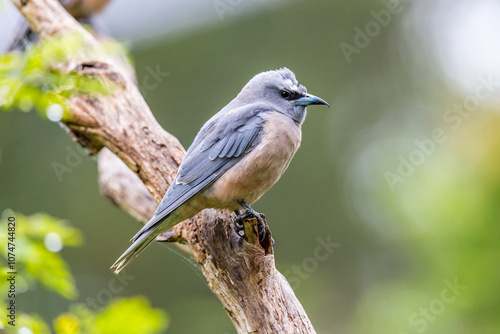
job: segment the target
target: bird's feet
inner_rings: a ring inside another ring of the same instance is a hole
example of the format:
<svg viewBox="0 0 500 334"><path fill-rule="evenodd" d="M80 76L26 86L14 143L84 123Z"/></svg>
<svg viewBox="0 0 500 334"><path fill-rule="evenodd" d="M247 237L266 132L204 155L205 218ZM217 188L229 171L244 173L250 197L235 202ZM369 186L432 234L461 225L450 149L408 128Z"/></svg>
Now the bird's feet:
<svg viewBox="0 0 500 334"><path fill-rule="evenodd" d="M235 211L236 215L234 222L234 230L240 237L244 237L244 225L243 220L250 219L254 218L258 220L259 226L259 240L261 241L265 238L266 232L264 218L265 220L265 215L261 213L257 213L257 215L251 212L245 211L244 213L240 213L237 211Z"/></svg>
<svg viewBox="0 0 500 334"><path fill-rule="evenodd" d="M261 242L265 239L266 233L265 215L262 213L258 213L247 204L243 201L239 201L240 205L245 209L245 213L241 214L236 210L236 217L234 221L235 225L235 231L240 237L244 237L244 229L243 220L253 218L257 219L258 223L258 229L259 241ZM274 245L274 240L272 240L272 241Z"/></svg>

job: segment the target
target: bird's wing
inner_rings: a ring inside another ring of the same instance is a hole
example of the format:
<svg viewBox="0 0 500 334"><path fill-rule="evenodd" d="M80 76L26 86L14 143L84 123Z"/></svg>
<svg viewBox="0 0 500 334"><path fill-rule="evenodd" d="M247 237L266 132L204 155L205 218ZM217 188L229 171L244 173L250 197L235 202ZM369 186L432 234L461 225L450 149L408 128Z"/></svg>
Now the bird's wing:
<svg viewBox="0 0 500 334"><path fill-rule="evenodd" d="M205 124L198 134L179 167L178 174L159 205L153 217L131 240L135 240L145 231L156 228L164 218L199 192L210 185L251 151L260 142L264 119L261 117L270 111L258 105L249 105L227 112L218 118L214 117Z"/></svg>

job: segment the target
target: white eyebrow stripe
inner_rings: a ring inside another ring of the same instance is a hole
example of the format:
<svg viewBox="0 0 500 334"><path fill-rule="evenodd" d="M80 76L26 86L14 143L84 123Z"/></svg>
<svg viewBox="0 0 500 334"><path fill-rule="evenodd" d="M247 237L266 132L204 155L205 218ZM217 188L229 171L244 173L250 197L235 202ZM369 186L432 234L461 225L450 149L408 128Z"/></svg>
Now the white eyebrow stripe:
<svg viewBox="0 0 500 334"><path fill-rule="evenodd" d="M298 86L294 84L293 83L291 80L287 80L283 86L283 90L284 89L291 92L297 92L298 90Z"/></svg>

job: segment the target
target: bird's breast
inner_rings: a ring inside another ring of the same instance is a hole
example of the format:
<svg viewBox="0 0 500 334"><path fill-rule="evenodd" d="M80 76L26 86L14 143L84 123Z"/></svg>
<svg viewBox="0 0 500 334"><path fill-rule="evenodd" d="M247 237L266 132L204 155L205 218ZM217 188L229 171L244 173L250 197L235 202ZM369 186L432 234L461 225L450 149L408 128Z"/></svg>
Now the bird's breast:
<svg viewBox="0 0 500 334"><path fill-rule="evenodd" d="M232 207L237 200L243 200L249 204L253 203L258 199L277 182L288 166L293 156L299 147L301 139L301 127L290 118L276 112L266 115L261 140L259 144L239 162L220 177L207 191L207 195L213 199L214 206L235 209L239 207Z"/></svg>

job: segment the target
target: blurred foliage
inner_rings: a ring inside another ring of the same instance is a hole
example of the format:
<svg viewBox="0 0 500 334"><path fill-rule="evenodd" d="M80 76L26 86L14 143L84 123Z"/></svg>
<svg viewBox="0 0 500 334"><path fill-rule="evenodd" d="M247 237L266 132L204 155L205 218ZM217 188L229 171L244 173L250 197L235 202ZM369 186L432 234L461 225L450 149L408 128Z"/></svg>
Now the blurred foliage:
<svg viewBox="0 0 500 334"><path fill-rule="evenodd" d="M152 309L148 300L142 296L128 299L117 299L97 315L95 319L96 331L89 331L88 334L97 333L139 333L150 334L157 333L167 327L168 319L164 311Z"/></svg>
<svg viewBox="0 0 500 334"><path fill-rule="evenodd" d="M148 300L143 297L136 297L132 298L115 298L109 305L99 312L95 313L82 304L76 304L72 306L70 312L62 314L54 320L54 328L56 334L116 334L133 334L137 333L146 334L152 334L162 332L168 325L168 318L165 312L157 309L152 309Z"/></svg>
<svg viewBox="0 0 500 334"><path fill-rule="evenodd" d="M46 323L39 315L33 314L29 314L21 313L17 310L16 318L15 327L5 323L2 319L0 322L0 328L5 330L1 333L10 334L14 334L23 333L21 330L22 328L30 330L28 331L24 331L25 333L42 334L51 334L50 327ZM4 301L0 301L0 306L4 311L7 306ZM0 314L5 318L3 310Z"/></svg>
<svg viewBox="0 0 500 334"><path fill-rule="evenodd" d="M19 284L18 288L24 290L33 289L35 282L39 282L43 287L55 292L66 298L74 299L77 295L73 277L70 272L68 265L59 254L51 251L46 246L47 237L51 232L64 246L75 247L82 244L82 236L79 230L71 226L66 222L41 213L30 216L26 216L5 209L0 225L0 251L2 255L1 264L3 269L1 278L3 282L7 276L7 264L6 260L8 250L7 217L16 217L16 233L14 243L16 247L16 269L18 273L17 277ZM3 297L8 286L3 285L0 290Z"/></svg>
<svg viewBox="0 0 500 334"><path fill-rule="evenodd" d="M372 285L359 305L357 327L359 333L378 333L381 327L387 332L404 334L425 332L431 334L450 332L468 334L476 333L489 334L499 333L500 292L498 262L500 251L498 240L500 233L498 200L500 196L500 159L498 153L500 142L498 131L500 127L500 117L495 109L482 108L479 118L470 120L452 133L448 131L447 141L435 147L436 152L428 157L394 192L387 185L379 184L376 189L383 192L376 197L381 211L385 212L387 228L403 229L398 248L405 249L409 243L413 246L408 259L409 268L397 277ZM382 155L376 165L383 166L391 159ZM381 175L384 170L377 167L371 172Z"/></svg>
<svg viewBox="0 0 500 334"><path fill-rule="evenodd" d="M16 328L0 322L0 329L5 329L5 334L13 334L18 333L18 329L23 328L27 328L34 334L135 334L139 333L144 334L152 334L161 333L168 327L169 321L168 315L164 311L152 308L148 300L144 297L139 296L128 298L116 298L111 303L101 310L97 312L92 311L83 304L76 303L71 306L70 311L59 315L53 322L53 332L44 320L39 316L35 314L31 314L17 313ZM0 302L0 307L6 310L7 304Z"/></svg>
<svg viewBox="0 0 500 334"><path fill-rule="evenodd" d="M67 101L73 94L85 94L89 95L102 94L109 94L113 88L110 84L101 79L84 75L75 70L69 72L61 70L61 65L84 58L89 48L84 43L83 37L76 33L71 33L52 38L33 45L23 52L13 51L0 55L0 108L5 110L18 109L26 112L36 108L43 117L48 115L51 120L61 120L68 114ZM101 51L106 54L123 53L123 48L119 43L107 41L99 45L99 50L93 50L94 55ZM57 117L50 117L50 110L57 110Z"/></svg>
<svg viewBox="0 0 500 334"><path fill-rule="evenodd" d="M58 252L65 246L70 247L80 246L82 242L81 232L64 221L41 213L27 216L5 209L0 224L0 246L2 273L0 289L1 297L0 304L2 319L6 319L5 311L11 299L8 295L10 282L5 283L8 277L6 273L15 270L16 288L15 294L25 293L36 288L35 281L47 289L53 291L66 298L72 299L76 297L77 291L74 284L74 279L67 264ZM115 333L130 334L140 333L151 334L159 333L168 327L168 315L162 310L152 309L148 300L142 296L131 298L115 298L104 308L96 312L92 311L84 304L76 303L71 305L70 312L59 315L53 322L54 334L111 334ZM42 318L35 314L21 313L17 304L16 327L6 324L1 320L0 329L4 329L7 334L18 333L18 328L25 328L34 334L47 334L52 333L49 327ZM8 235L8 217L15 217L15 234ZM15 256L15 264L13 268L8 267L7 258L8 252L13 252ZM9 238L15 238L9 243Z"/></svg>

